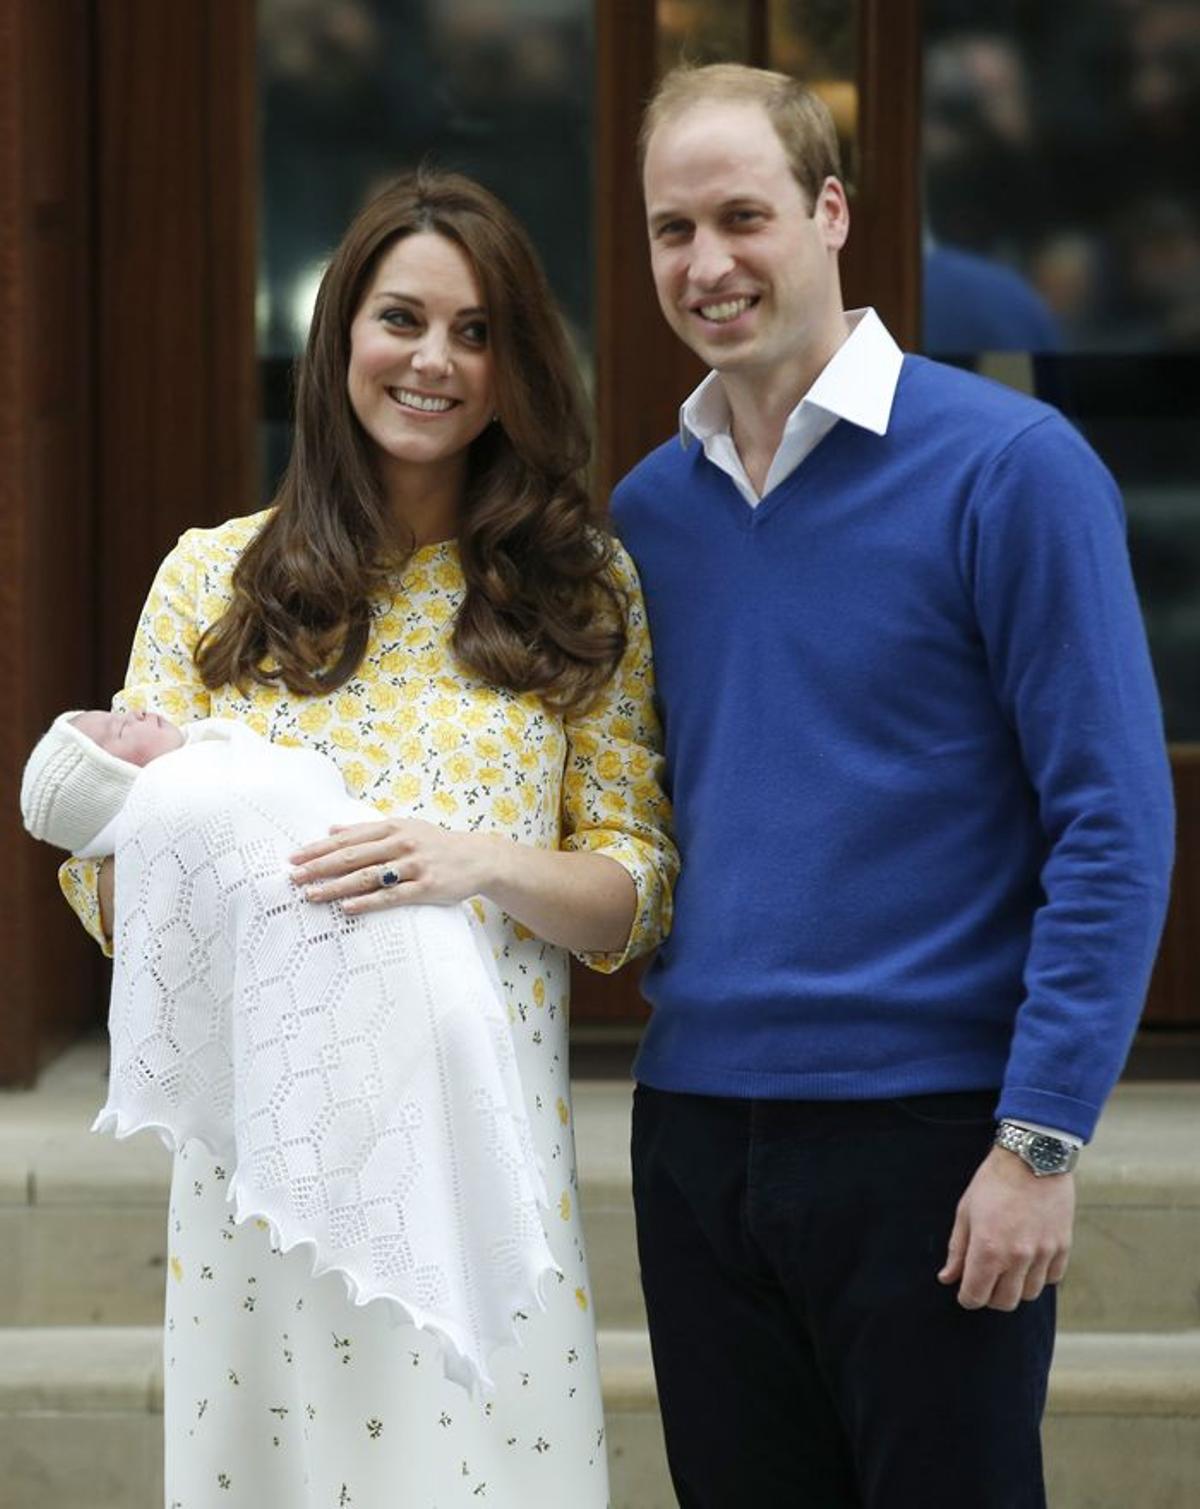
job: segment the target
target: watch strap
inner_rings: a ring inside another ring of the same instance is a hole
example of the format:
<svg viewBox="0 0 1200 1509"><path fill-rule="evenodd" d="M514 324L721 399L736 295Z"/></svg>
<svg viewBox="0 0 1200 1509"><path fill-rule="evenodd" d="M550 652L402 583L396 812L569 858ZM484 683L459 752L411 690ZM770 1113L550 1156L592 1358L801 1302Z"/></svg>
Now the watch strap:
<svg viewBox="0 0 1200 1509"><path fill-rule="evenodd" d="M1018 1156L1039 1177L1070 1172L1078 1163L1079 1147L1046 1133L1035 1132L1009 1121L1000 1121L995 1136L995 1144Z"/></svg>

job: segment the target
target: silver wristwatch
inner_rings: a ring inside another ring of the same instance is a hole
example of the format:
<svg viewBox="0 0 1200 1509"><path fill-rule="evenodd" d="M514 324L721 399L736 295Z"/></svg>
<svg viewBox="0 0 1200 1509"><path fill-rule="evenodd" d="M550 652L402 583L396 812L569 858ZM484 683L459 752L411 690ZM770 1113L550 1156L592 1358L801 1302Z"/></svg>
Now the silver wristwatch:
<svg viewBox="0 0 1200 1509"><path fill-rule="evenodd" d="M995 1144L1017 1155L1039 1177L1070 1172L1076 1165L1080 1151L1077 1146L1045 1133L1032 1131L1008 1121L1000 1121L995 1136Z"/></svg>

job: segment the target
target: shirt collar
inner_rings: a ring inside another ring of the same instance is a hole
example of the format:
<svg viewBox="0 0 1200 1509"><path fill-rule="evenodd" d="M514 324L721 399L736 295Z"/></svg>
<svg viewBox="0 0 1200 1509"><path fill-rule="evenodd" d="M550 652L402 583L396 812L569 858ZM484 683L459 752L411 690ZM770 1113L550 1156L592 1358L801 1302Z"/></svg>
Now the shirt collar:
<svg viewBox="0 0 1200 1509"><path fill-rule="evenodd" d="M881 436L887 429L904 356L873 308L847 312L849 335L790 414L784 432L796 424L805 405L812 405ZM711 371L680 407L680 440L685 449L693 438L703 441L731 430L730 408L718 371Z"/></svg>

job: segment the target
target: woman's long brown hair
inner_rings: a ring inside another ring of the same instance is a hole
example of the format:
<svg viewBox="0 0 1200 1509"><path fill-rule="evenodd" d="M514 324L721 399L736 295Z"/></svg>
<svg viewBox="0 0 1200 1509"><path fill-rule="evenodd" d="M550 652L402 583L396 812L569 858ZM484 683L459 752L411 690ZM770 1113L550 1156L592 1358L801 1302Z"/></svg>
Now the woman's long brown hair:
<svg viewBox="0 0 1200 1509"><path fill-rule="evenodd" d="M575 363L541 266L524 229L495 197L467 177L424 169L397 180L368 204L348 230L321 282L305 352L298 366L293 451L267 523L241 556L233 574L234 597L225 614L202 635L195 659L205 686L283 683L296 694L327 693L355 675L367 648L373 599L383 594L414 542L400 539L384 499L370 441L355 416L347 391L350 328L382 256L400 237L433 231L460 245L472 263L486 303L498 418L472 443L457 542L467 590L453 629L453 649L462 665L489 684L539 695L552 708L568 712L589 702L613 673L625 647L623 599L612 575L612 543L592 504L586 483L590 436Z"/></svg>

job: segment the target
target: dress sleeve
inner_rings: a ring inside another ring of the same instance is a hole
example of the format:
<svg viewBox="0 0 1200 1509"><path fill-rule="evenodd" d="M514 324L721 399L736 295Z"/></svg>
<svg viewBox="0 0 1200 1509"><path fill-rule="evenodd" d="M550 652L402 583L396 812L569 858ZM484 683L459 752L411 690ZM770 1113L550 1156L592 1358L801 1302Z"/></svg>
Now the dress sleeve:
<svg viewBox="0 0 1200 1509"><path fill-rule="evenodd" d="M627 604L627 647L615 675L585 713L566 721L567 751L563 788L562 849L600 852L624 866L637 889L637 908L627 943L620 953L579 953L582 963L607 974L662 942L670 928L672 891L680 860L671 836L671 809L662 785L663 765L661 729L655 708L650 642L641 590L631 560L618 548L613 571Z"/></svg>
<svg viewBox="0 0 1200 1509"><path fill-rule="evenodd" d="M114 710L155 710L178 724L209 716L210 693L201 680L192 657L201 631L199 607L202 565L198 544L200 531L188 531L163 561L152 585L136 629L124 688L113 699ZM111 942L102 931L98 887L100 861L70 858L59 869L59 883L64 895L87 931L111 958Z"/></svg>

